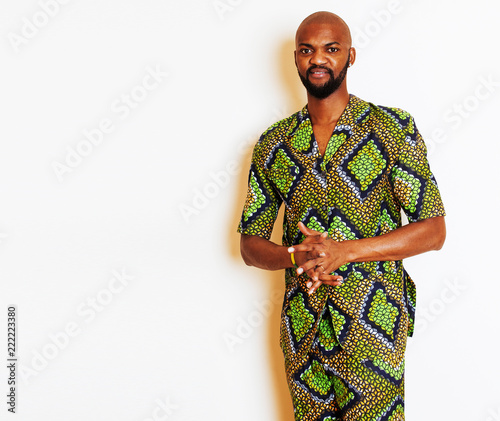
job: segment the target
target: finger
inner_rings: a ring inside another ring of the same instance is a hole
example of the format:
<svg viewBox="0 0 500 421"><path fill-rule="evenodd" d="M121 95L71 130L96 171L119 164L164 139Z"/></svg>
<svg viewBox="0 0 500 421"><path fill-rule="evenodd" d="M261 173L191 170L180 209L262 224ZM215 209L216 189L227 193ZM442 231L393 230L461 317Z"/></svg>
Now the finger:
<svg viewBox="0 0 500 421"><path fill-rule="evenodd" d="M338 286L342 285L342 281L321 281L323 284L328 285L334 286Z"/></svg>
<svg viewBox="0 0 500 421"><path fill-rule="evenodd" d="M308 228L304 223L300 222L299 221L298 226L301 232L308 237L313 236L317 236L319 237L319 241L324 241L324 239L328 238L328 231L325 231L322 233L318 231Z"/></svg>
<svg viewBox="0 0 500 421"><path fill-rule="evenodd" d="M299 222L298 225L299 229L304 235L308 236L315 235L319 235L320 233L320 232L310 229L302 222Z"/></svg>
<svg viewBox="0 0 500 421"><path fill-rule="evenodd" d="M334 286L338 286L342 285L343 281L343 277L338 275L335 275L321 274L318 281L314 283L310 281L306 285L309 289L308 294L310 294L314 293L321 284L331 285Z"/></svg>
<svg viewBox="0 0 500 421"><path fill-rule="evenodd" d="M320 280L320 276L324 273L321 271L323 270L316 267L307 271L306 273L311 280L312 282L316 282Z"/></svg>
<svg viewBox="0 0 500 421"><path fill-rule="evenodd" d="M310 295L316 291L322 283L321 281L318 281L314 283L313 284L308 291L309 296Z"/></svg>
<svg viewBox="0 0 500 421"><path fill-rule="evenodd" d="M303 273L308 272L311 270L314 270L316 266L320 265L319 260L320 259L312 259L307 261L301 265L299 267L297 270L297 274L300 275Z"/></svg>
<svg viewBox="0 0 500 421"><path fill-rule="evenodd" d="M316 244L319 244L324 242L328 237L328 232L324 231L326 232L321 233L320 235L310 236L307 238L314 238Z"/></svg>
<svg viewBox="0 0 500 421"><path fill-rule="evenodd" d="M319 232L314 231L314 235L310 235L305 238L303 242L299 243L305 248L296 249L300 244L294 245L289 247L288 250L289 253L292 253L296 251L310 251L310 248L315 245L324 243L327 238L328 240L328 232L324 232L320 234Z"/></svg>
<svg viewBox="0 0 500 421"><path fill-rule="evenodd" d="M288 252L290 253L295 252L309 252L314 251L317 247L318 249L318 243L300 243L302 244L295 245L288 248ZM322 253L319 250L318 253Z"/></svg>
<svg viewBox="0 0 500 421"><path fill-rule="evenodd" d="M310 278L310 282L315 282L319 281L319 276L322 274L318 273L315 269L310 269L309 271L305 272L307 276ZM298 269L297 272L299 272ZM303 273L305 273L304 272L300 272Z"/></svg>
<svg viewBox="0 0 500 421"><path fill-rule="evenodd" d="M319 280L326 284L333 285L333 284L338 285L342 284L343 280L342 276L335 275L331 275L324 273L319 276Z"/></svg>

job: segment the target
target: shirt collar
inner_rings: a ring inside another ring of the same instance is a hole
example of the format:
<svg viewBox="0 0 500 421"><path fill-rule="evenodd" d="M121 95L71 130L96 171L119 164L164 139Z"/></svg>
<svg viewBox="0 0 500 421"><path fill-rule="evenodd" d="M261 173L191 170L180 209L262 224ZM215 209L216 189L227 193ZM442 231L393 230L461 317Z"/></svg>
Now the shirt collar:
<svg viewBox="0 0 500 421"><path fill-rule="evenodd" d="M370 112L370 107L368 102L362 100L354 95L350 94L349 101L346 107L340 117L332 134L333 142L329 142L325 158L330 157L338 148L343 142L351 136L355 128L367 120ZM292 146L304 153L308 155L319 153L316 149L312 137L313 132L307 104L297 114L296 118L291 124L288 135Z"/></svg>

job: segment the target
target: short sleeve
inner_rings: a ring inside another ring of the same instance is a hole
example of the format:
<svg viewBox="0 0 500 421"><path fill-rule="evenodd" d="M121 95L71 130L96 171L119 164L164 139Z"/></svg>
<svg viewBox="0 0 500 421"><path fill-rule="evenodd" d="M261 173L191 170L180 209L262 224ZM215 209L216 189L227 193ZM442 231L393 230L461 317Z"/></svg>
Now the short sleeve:
<svg viewBox="0 0 500 421"><path fill-rule="evenodd" d="M405 138L400 150L399 156L391 172L391 180L394 193L397 199L408 218L409 222L413 222L437 216L445 216L445 210L438 187L437 182L431 171L427 158L427 150L424 142L415 124L414 119L410 117L408 125L404 129Z"/></svg>
<svg viewBox="0 0 500 421"><path fill-rule="evenodd" d="M268 239L270 238L282 199L269 179L266 172L265 165L265 157L264 148L260 142L254 148L248 180L248 187L246 200L239 225L237 231L242 234L255 235Z"/></svg>

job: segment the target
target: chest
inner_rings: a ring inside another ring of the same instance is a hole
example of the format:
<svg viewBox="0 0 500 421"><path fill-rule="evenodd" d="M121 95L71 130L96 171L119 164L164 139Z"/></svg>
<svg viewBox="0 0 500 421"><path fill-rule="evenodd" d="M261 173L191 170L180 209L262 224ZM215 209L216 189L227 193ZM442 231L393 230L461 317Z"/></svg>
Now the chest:
<svg viewBox="0 0 500 421"><path fill-rule="evenodd" d="M315 139L318 146L319 152L323 157L327 148L328 143L331 137L336 125L336 121L332 123L327 125L320 125L316 124L312 127Z"/></svg>
<svg viewBox="0 0 500 421"><path fill-rule="evenodd" d="M338 132L333 137L329 127L315 127L309 133L310 142L303 142L303 137L295 137L275 148L267 159L266 172L271 183L287 205L294 207L311 207L311 204L321 206L327 201L329 205L352 207L356 204L361 204L371 195L373 200L378 201L390 194L390 173L393 166L395 156L386 142L386 138L376 131L362 130L351 132Z"/></svg>

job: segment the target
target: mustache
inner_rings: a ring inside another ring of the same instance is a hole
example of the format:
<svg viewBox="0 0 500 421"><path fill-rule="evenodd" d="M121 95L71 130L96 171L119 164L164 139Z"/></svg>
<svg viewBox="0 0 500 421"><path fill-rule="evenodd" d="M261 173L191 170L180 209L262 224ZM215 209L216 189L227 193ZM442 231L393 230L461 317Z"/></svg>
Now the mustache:
<svg viewBox="0 0 500 421"><path fill-rule="evenodd" d="M314 72L321 69L322 70L324 70L328 72L330 76L333 76L333 71L330 69L324 66L311 66L311 67L307 69L306 74L309 75L313 72Z"/></svg>

